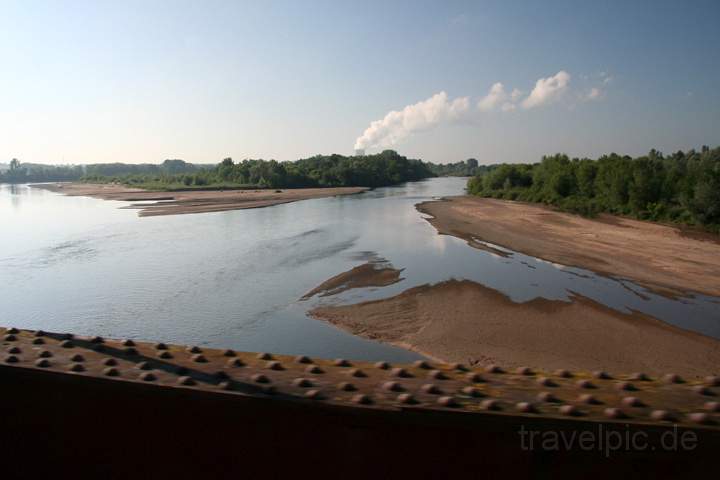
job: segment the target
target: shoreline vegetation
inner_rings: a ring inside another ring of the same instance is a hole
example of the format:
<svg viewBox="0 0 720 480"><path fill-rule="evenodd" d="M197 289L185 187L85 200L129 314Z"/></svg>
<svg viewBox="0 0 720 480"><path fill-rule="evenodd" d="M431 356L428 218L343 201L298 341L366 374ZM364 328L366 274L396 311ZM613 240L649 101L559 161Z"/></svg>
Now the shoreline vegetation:
<svg viewBox="0 0 720 480"><path fill-rule="evenodd" d="M679 151L667 156L653 149L647 155L635 158L615 154L605 155L596 160L572 158L562 154L543 157L539 164L504 164L488 166L468 181L468 194L497 199L514 200L552 205L564 211L591 217L604 213L633 217L640 220L659 221L699 227L710 232L720 233L720 146L712 149L704 145L700 150Z"/></svg>
<svg viewBox="0 0 720 480"><path fill-rule="evenodd" d="M368 189L364 187L306 188L277 190L258 189L234 190L196 190L176 192L152 191L115 184L69 183L71 184L40 184L32 186L70 196L87 196L99 199L130 202L138 202L122 208L137 209L140 217L167 215L204 213L265 207L302 200L360 193Z"/></svg>

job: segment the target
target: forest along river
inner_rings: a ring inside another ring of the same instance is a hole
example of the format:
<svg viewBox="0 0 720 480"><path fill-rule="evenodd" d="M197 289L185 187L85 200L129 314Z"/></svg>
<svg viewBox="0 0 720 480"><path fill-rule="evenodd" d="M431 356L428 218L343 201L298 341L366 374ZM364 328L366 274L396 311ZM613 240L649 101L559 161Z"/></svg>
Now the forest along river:
<svg viewBox="0 0 720 480"><path fill-rule="evenodd" d="M720 311L717 298L695 295L677 299L661 297L627 280L604 277L582 269L562 266L510 251L507 257L469 247L464 240L438 234L414 205L437 197L463 194L466 178L438 178L352 195L304 201L265 208L177 216L138 217L135 210L119 209L127 203L66 196L26 186L0 185L0 325L53 331L282 353L369 360L410 361L420 356L402 349L353 336L323 322L306 317L306 312L321 303L350 303L393 296L409 288L452 278L472 280L500 291L519 303L539 296L567 301L572 291L624 312L638 310L683 328L720 338ZM329 297L299 298L329 278L378 257L402 270L402 281L386 287L354 289Z"/></svg>

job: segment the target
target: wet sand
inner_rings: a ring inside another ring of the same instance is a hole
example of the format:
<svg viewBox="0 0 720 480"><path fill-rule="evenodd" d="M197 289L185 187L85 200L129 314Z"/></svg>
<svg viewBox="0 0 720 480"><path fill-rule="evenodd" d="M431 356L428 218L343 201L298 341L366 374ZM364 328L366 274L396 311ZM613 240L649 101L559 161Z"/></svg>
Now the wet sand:
<svg viewBox="0 0 720 480"><path fill-rule="evenodd" d="M41 188L71 196L88 196L108 200L132 202L144 202L140 204L132 204L126 208L139 209L139 216L150 216L201 213L264 207L309 199L359 193L368 190L364 187L314 188L271 190L198 190L174 192L151 191L114 184L59 183L53 184L32 185L37 188Z"/></svg>
<svg viewBox="0 0 720 480"><path fill-rule="evenodd" d="M317 295L324 297L335 295L354 288L379 287L389 286L400 281L400 275L402 271L395 269L384 261L380 260L367 263L356 267L331 278L304 295L300 300L305 300Z"/></svg>
<svg viewBox="0 0 720 480"><path fill-rule="evenodd" d="M670 226L606 215L591 219L557 211L539 205L468 196L463 196L419 204L418 210L434 217L428 221L441 233L463 238L473 247L487 249L476 240L488 242L516 251L563 265L580 267L612 277L626 278L657 292L673 296L695 292L720 297L720 237Z"/></svg>
<svg viewBox="0 0 720 480"><path fill-rule="evenodd" d="M720 341L675 327L641 313L623 314L584 297L575 295L572 302L538 299L518 304L499 292L470 281L451 280L436 285L415 287L391 298L352 305L318 307L310 312L313 317L324 320L356 335L405 347L438 360L500 365L506 367L526 366L548 370L560 368L588 370L605 370L617 373L641 371L651 374L674 372L689 378L720 373Z"/></svg>

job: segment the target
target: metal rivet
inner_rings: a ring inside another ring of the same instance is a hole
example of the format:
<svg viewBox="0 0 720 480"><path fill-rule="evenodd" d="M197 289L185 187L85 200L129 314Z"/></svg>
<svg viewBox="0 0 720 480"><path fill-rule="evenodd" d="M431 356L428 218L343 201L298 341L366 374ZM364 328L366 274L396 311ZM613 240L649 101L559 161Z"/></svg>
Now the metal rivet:
<svg viewBox="0 0 720 480"><path fill-rule="evenodd" d="M714 376L708 376L705 378L705 382L708 386L713 387L719 387L720 385L720 376L716 376L712 375Z"/></svg>
<svg viewBox="0 0 720 480"><path fill-rule="evenodd" d="M14 355L10 355L5 358L5 362L10 364L14 363L18 363L19 361L18 357L17 357Z"/></svg>
<svg viewBox="0 0 720 480"><path fill-rule="evenodd" d="M145 372L141 374L139 378L144 381L148 382L155 381L157 378L153 373L149 372Z"/></svg>
<svg viewBox="0 0 720 480"><path fill-rule="evenodd" d="M466 375L467 380L472 383L484 383L485 381L484 377L477 373L471 372Z"/></svg>
<svg viewBox="0 0 720 480"><path fill-rule="evenodd" d="M16 341L17 339L15 335L11 334L8 334L4 336L4 340L7 341Z"/></svg>
<svg viewBox="0 0 720 480"><path fill-rule="evenodd" d="M641 372L637 372L632 374L629 378L630 380L635 381L650 381L650 377L646 374Z"/></svg>
<svg viewBox="0 0 720 480"><path fill-rule="evenodd" d="M572 378L573 374L568 370L564 369L559 369L554 372L556 376L563 378Z"/></svg>
<svg viewBox="0 0 720 480"><path fill-rule="evenodd" d="M463 372L468 370L466 366L460 363L450 363L449 365L448 363L448 368L451 370L463 371Z"/></svg>
<svg viewBox="0 0 720 480"><path fill-rule="evenodd" d="M421 391L428 394L436 394L438 395L443 393L442 390L435 385L433 384L425 384L421 386Z"/></svg>
<svg viewBox="0 0 720 480"><path fill-rule="evenodd" d="M418 402L411 394L407 393L403 393L397 396L397 400L399 403L411 405L419 403Z"/></svg>
<svg viewBox="0 0 720 480"><path fill-rule="evenodd" d="M309 358L310 357L304 355L300 355L295 358L295 362L297 363L304 364L310 364L314 362Z"/></svg>
<svg viewBox="0 0 720 480"><path fill-rule="evenodd" d="M108 358L103 361L103 364L106 366L115 366L117 365L117 361L116 360L112 358Z"/></svg>
<svg viewBox="0 0 720 480"><path fill-rule="evenodd" d="M234 357L236 356L236 352L234 350L230 349L227 349L223 351L223 356L228 357Z"/></svg>
<svg viewBox="0 0 720 480"><path fill-rule="evenodd" d="M32 342L32 344L36 345L40 345L45 344L45 342L43 338L34 338Z"/></svg>
<svg viewBox="0 0 720 480"><path fill-rule="evenodd" d="M270 379L266 376L262 374L256 374L251 377L252 381L256 383L270 383Z"/></svg>
<svg viewBox="0 0 720 480"><path fill-rule="evenodd" d="M173 356L169 351L163 350L165 351L160 351L160 353L158 355L159 358L164 359L169 359L173 358Z"/></svg>
<svg viewBox="0 0 720 480"><path fill-rule="evenodd" d="M241 359L237 358L233 358L229 360L228 359L227 366L230 367L235 367L235 368L239 367L243 367L246 365L245 364Z"/></svg>
<svg viewBox="0 0 720 480"><path fill-rule="evenodd" d="M584 380L580 380L576 383L579 388L588 389L592 389L596 388L594 384L588 380L586 379L582 379Z"/></svg>
<svg viewBox="0 0 720 480"><path fill-rule="evenodd" d="M337 359L334 361L334 365L340 367L349 367L352 365L347 360L343 359Z"/></svg>
<svg viewBox="0 0 720 480"><path fill-rule="evenodd" d="M535 373L530 368L525 366L521 366L516 369L516 374L521 375L532 375Z"/></svg>
<svg viewBox="0 0 720 480"><path fill-rule="evenodd" d="M443 371L438 370L432 370L428 373L428 377L437 380L445 380L449 378L442 372Z"/></svg>
<svg viewBox="0 0 720 480"><path fill-rule="evenodd" d="M167 350L168 348L168 346L164 343L160 342L155 344L155 349L158 350Z"/></svg>
<svg viewBox="0 0 720 480"><path fill-rule="evenodd" d="M598 379L603 379L607 380L608 379L612 379L611 375L604 371L595 371L593 374L594 377Z"/></svg>
<svg viewBox="0 0 720 480"><path fill-rule="evenodd" d="M399 367L396 367L391 370L391 374L396 377L404 378L408 378L412 375L403 368Z"/></svg>
<svg viewBox="0 0 720 480"><path fill-rule="evenodd" d="M305 378L297 378L293 380L292 384L297 387L304 388L308 388L313 386L313 383L309 380Z"/></svg>
<svg viewBox="0 0 720 480"><path fill-rule="evenodd" d="M632 383L628 382L620 382L616 384L616 388L619 390L624 391L636 391L637 389Z"/></svg>
<svg viewBox="0 0 720 480"><path fill-rule="evenodd" d="M665 382L670 383L684 383L684 381L680 376L676 374L671 373L666 375L663 378Z"/></svg>
<svg viewBox="0 0 720 480"><path fill-rule="evenodd" d="M61 347L64 348L73 348L74 346L73 342L70 340L63 340L60 344Z"/></svg>
<svg viewBox="0 0 720 480"><path fill-rule="evenodd" d="M390 364L388 362L382 361L378 361L380 362L376 362L374 366L379 369L381 369L386 370L390 368Z"/></svg>
<svg viewBox="0 0 720 480"><path fill-rule="evenodd" d="M350 370L349 374L354 377L361 378L367 377L367 373L366 375L362 370L358 369L354 369Z"/></svg>
<svg viewBox="0 0 720 480"><path fill-rule="evenodd" d="M129 356L133 356L138 354L138 351L133 347L125 347L123 350L124 354Z"/></svg>
<svg viewBox="0 0 720 480"><path fill-rule="evenodd" d="M19 330L18 329L14 327L11 327L6 330L6 332L9 334L19 334Z"/></svg>
<svg viewBox="0 0 720 480"><path fill-rule="evenodd" d="M135 365L136 368L142 370L149 370L151 369L151 365L146 361L141 361Z"/></svg>
<svg viewBox="0 0 720 480"><path fill-rule="evenodd" d="M267 353L259 353L257 356L258 359L263 360L270 360L274 357L271 354Z"/></svg>
<svg viewBox="0 0 720 480"><path fill-rule="evenodd" d="M705 413L701 412L697 412L695 413L691 413L687 416L690 421L694 423L701 424L708 424L712 421L709 415Z"/></svg>
<svg viewBox="0 0 720 480"><path fill-rule="evenodd" d="M493 399L487 399L482 401L480 405L482 409L492 411L498 411L502 409L501 405L500 404L497 400Z"/></svg>
<svg viewBox="0 0 720 480"><path fill-rule="evenodd" d="M284 370L284 369L281 363L277 361L271 361L266 364L266 368L271 370L275 370L279 371L280 370Z"/></svg>
<svg viewBox="0 0 720 480"><path fill-rule="evenodd" d="M107 376L115 377L120 375L120 373L117 368L111 367L109 367L105 369L103 373Z"/></svg>
<svg viewBox="0 0 720 480"><path fill-rule="evenodd" d="M50 366L50 362L46 359L45 358L41 358L37 360L36 359L35 365L38 367L42 368L46 368Z"/></svg>
<svg viewBox="0 0 720 480"><path fill-rule="evenodd" d="M556 387L558 386L556 382L555 383L552 379L545 377L540 377L537 379L537 383L542 386L549 387Z"/></svg>
<svg viewBox="0 0 720 480"><path fill-rule="evenodd" d="M367 405L372 403L372 399L367 395L363 394L357 394L352 397L352 402L358 404L363 404Z"/></svg>
<svg viewBox="0 0 720 480"><path fill-rule="evenodd" d="M622 403L624 406L631 407L642 407L646 405L639 399L639 398L631 396L627 396L629 397L625 397L622 399Z"/></svg>
<svg viewBox="0 0 720 480"><path fill-rule="evenodd" d="M714 394L711 389L703 385L696 385L692 388L695 393L706 396L713 396Z"/></svg>
<svg viewBox="0 0 720 480"><path fill-rule="evenodd" d="M13 354L18 354L22 353L20 348L16 347L10 347L12 348L8 349L8 353Z"/></svg>
<svg viewBox="0 0 720 480"><path fill-rule="evenodd" d="M460 405L454 397L450 396L442 396L437 399L437 403L442 406L450 408L452 408L460 406Z"/></svg>
<svg viewBox="0 0 720 480"><path fill-rule="evenodd" d="M401 392L405 390L400 383L393 381L389 381L383 383L382 387L384 390L396 392Z"/></svg>
<svg viewBox="0 0 720 480"><path fill-rule="evenodd" d="M707 402L704 404L704 408L709 411L717 413L720 412L720 402L716 402L714 401L712 402Z"/></svg>
<svg viewBox="0 0 720 480"><path fill-rule="evenodd" d="M583 394L578 397L578 401L582 402L583 403L593 405L598 405L603 403L595 397L591 394Z"/></svg>
<svg viewBox="0 0 720 480"><path fill-rule="evenodd" d="M202 351L199 347L195 346L192 346L186 349L190 353L197 354L202 353Z"/></svg>
<svg viewBox="0 0 720 480"><path fill-rule="evenodd" d="M604 411L605 416L612 419L622 419L627 418L627 416L623 411L618 408L606 408Z"/></svg>
<svg viewBox="0 0 720 480"><path fill-rule="evenodd" d="M425 369L429 369L432 368L431 366L428 362L421 360L416 360L413 365L417 368Z"/></svg>
<svg viewBox="0 0 720 480"><path fill-rule="evenodd" d="M650 415L653 420L660 421L674 421L676 417L669 412L665 410L654 410Z"/></svg>
<svg viewBox="0 0 720 480"><path fill-rule="evenodd" d="M538 413L537 409L532 403L528 402L518 402L516 405L516 409L521 412L524 413Z"/></svg>
<svg viewBox="0 0 720 480"><path fill-rule="evenodd" d="M42 330L37 330L34 335L37 337L40 337L45 336L45 332Z"/></svg>
<svg viewBox="0 0 720 480"><path fill-rule="evenodd" d="M564 415L571 416L580 416L583 414L582 413L578 408L573 405L563 405L559 408L559 412Z"/></svg>
<svg viewBox="0 0 720 480"><path fill-rule="evenodd" d="M195 354L192 356L192 360L197 363L206 363L209 361L201 354Z"/></svg>
<svg viewBox="0 0 720 480"><path fill-rule="evenodd" d="M338 389L344 391L354 391L358 389L352 384L353 383L348 382L342 382L338 384Z"/></svg>
<svg viewBox="0 0 720 480"><path fill-rule="evenodd" d="M191 386L196 385L196 384L195 380L188 376L182 376L178 378L177 383L180 385L187 386Z"/></svg>
<svg viewBox="0 0 720 480"><path fill-rule="evenodd" d="M500 374L504 373L504 370L500 367L496 365L488 365L484 370L488 373L496 374Z"/></svg>
<svg viewBox="0 0 720 480"><path fill-rule="evenodd" d="M98 336L95 336L90 339L90 341L91 343L96 344L102 344L104 343L104 339L102 337Z"/></svg>
<svg viewBox="0 0 720 480"><path fill-rule="evenodd" d="M550 403L557 403L561 401L552 393L550 392L541 392L537 395L537 399L541 402Z"/></svg>
<svg viewBox="0 0 720 480"><path fill-rule="evenodd" d="M465 395L476 398L485 396L480 390L474 387L470 386L465 386L467 387L462 388L461 392Z"/></svg>
<svg viewBox="0 0 720 480"><path fill-rule="evenodd" d="M309 390L304 394L305 398L311 399L314 400L320 400L323 398L320 390L316 389L311 389L313 390Z"/></svg>
<svg viewBox="0 0 720 480"><path fill-rule="evenodd" d="M311 374L323 374L324 372L321 368L315 365L309 365L305 370L306 373Z"/></svg>
<svg viewBox="0 0 720 480"><path fill-rule="evenodd" d="M70 360L74 362L84 362L85 360L85 358L80 354L76 354L72 356Z"/></svg>
<svg viewBox="0 0 720 480"><path fill-rule="evenodd" d="M136 345L134 341L130 339L127 339L122 342L123 347L124 346L129 347L137 346Z"/></svg>
<svg viewBox="0 0 720 480"><path fill-rule="evenodd" d="M41 358L49 358L53 356L53 355L50 351L46 350L44 350L40 352L38 356Z"/></svg>

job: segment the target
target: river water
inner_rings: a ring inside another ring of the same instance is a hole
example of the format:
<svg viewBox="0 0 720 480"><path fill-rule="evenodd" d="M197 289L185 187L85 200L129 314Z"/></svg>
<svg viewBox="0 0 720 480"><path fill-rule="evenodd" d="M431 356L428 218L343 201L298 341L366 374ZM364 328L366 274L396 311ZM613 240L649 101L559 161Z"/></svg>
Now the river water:
<svg viewBox="0 0 720 480"><path fill-rule="evenodd" d="M414 207L420 202L463 193L465 178L438 178L370 191L362 194L304 201L258 209L199 214L140 218L123 203L80 197L69 197L26 186L0 185L0 325L82 334L283 353L370 360L408 361L419 358L418 354L353 336L305 315L317 302L342 303L392 296L414 286L455 278L473 280L503 292L519 303L539 296L566 301L573 291L622 311L639 310L678 326L720 338L720 299L697 295L673 300L656 295L629 281L600 276L586 270L558 265L513 252L507 258L469 247L463 240L438 234ZM402 270L402 281L389 287L352 290L332 297L299 301L299 297L329 278L379 256Z"/></svg>

